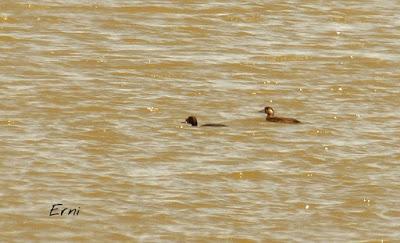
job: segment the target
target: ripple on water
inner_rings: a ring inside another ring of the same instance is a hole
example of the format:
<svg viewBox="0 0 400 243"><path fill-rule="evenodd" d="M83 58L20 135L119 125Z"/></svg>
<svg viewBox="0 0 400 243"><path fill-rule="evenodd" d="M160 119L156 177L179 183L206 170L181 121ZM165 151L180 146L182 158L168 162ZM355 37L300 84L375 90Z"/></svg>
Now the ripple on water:
<svg viewBox="0 0 400 243"><path fill-rule="evenodd" d="M399 126L397 116L399 51L396 28L398 7L395 1L361 4L354 2L322 4L311 2L294 5L285 3L208 3L175 1L167 4L107 1L102 3L53 1L38 3L0 2L0 91L0 162L1 180L0 201L3 242L18 239L40 241L101 239L105 241L343 241L387 241L399 238L397 200ZM71 207L80 206L81 215L49 224L48 211L53 203L62 203ZM298 125L266 123L264 114L256 112L266 105L274 107L278 116L293 117L303 122ZM195 114L201 123L219 122L229 125L224 128L191 127L181 123L187 116Z"/></svg>

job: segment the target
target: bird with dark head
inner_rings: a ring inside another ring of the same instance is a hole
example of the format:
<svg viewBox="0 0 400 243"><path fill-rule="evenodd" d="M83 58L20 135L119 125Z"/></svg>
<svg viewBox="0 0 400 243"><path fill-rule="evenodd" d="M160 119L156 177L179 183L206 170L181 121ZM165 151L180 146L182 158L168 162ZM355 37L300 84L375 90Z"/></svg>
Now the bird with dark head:
<svg viewBox="0 0 400 243"><path fill-rule="evenodd" d="M198 125L197 120L198 119L194 116L190 116L182 123L187 123L193 125L191 126L196 126Z"/></svg>
<svg viewBox="0 0 400 243"><path fill-rule="evenodd" d="M186 118L185 122L181 122L184 123L186 123L191 125L194 126L198 126L197 118L194 116L188 116L190 117ZM222 124L208 123L210 124L204 124L200 126L220 127L226 127L226 125Z"/></svg>
<svg viewBox="0 0 400 243"><path fill-rule="evenodd" d="M267 114L266 121L272 122L283 123L288 123L293 124L302 123L296 119L293 118L277 117L274 115L274 109L271 107L267 106L262 110L258 112L262 112L266 114Z"/></svg>

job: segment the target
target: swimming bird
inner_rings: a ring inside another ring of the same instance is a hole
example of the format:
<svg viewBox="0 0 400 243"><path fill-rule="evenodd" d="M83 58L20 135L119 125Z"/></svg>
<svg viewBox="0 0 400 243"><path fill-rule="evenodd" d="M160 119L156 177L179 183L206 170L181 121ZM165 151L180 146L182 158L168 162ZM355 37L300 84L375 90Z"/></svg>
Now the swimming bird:
<svg viewBox="0 0 400 243"><path fill-rule="evenodd" d="M197 118L194 116L190 116L185 120L186 121L181 123L187 123L192 125L193 126L198 126ZM208 124L204 124L200 126L204 126L219 127L226 127L226 125L222 124L218 124L210 123Z"/></svg>
<svg viewBox="0 0 400 243"><path fill-rule="evenodd" d="M262 110L259 112L263 112L267 114L266 121L272 122L285 123L289 123L291 124L302 123L296 119L292 118L278 117L274 116L274 109L271 107L267 106Z"/></svg>

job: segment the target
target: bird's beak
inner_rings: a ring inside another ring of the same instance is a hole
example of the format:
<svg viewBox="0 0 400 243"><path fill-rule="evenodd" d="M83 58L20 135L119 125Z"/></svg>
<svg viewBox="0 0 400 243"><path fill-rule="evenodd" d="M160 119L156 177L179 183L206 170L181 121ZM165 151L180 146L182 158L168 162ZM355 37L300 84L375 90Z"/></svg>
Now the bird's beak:
<svg viewBox="0 0 400 243"><path fill-rule="evenodd" d="M257 112L263 113L266 111L264 109Z"/></svg>
<svg viewBox="0 0 400 243"><path fill-rule="evenodd" d="M183 123L188 123L186 121L182 121L184 122L180 122Z"/></svg>

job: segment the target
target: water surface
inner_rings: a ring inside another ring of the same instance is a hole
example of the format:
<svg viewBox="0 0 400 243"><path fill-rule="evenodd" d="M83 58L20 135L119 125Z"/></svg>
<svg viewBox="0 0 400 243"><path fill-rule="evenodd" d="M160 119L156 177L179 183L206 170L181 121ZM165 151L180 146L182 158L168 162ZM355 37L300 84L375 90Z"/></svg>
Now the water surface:
<svg viewBox="0 0 400 243"><path fill-rule="evenodd" d="M397 1L336 1L331 3L316 1L252 1L247 3L227 1L75 1L1 1L0 6L0 199L1 242L26 241L226 242L297 241L335 242L352 241L371 242L400 240L399 167L400 126L399 122L400 6ZM267 105L274 107L278 115L300 119L304 124L294 125L267 123L263 114L256 112ZM228 128L193 128L181 123L188 115L196 115L200 123L224 122ZM58 203L81 210L78 216L48 216L52 205Z"/></svg>

